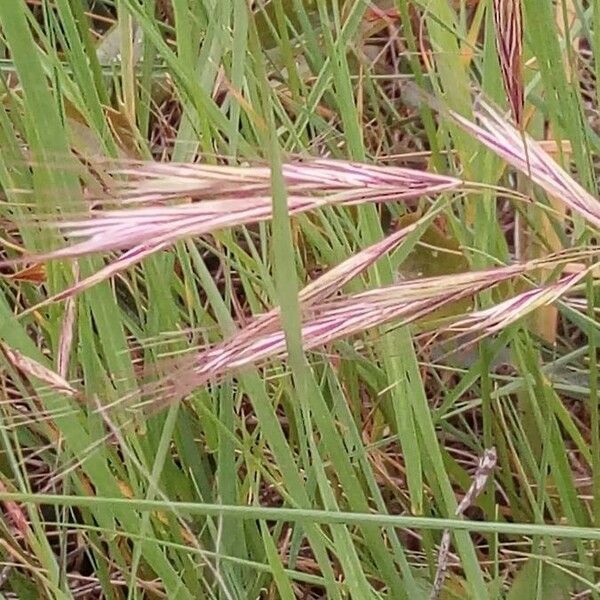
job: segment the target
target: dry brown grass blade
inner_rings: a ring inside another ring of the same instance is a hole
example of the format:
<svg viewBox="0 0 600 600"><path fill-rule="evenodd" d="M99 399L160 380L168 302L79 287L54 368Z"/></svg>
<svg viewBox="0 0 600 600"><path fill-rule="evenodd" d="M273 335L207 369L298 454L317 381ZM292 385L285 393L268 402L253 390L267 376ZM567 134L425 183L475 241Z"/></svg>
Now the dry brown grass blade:
<svg viewBox="0 0 600 600"><path fill-rule="evenodd" d="M77 396L78 392L62 376L42 365L38 362L4 343L0 343L0 348L11 365L24 374L29 377L33 377L47 384L54 390L72 397Z"/></svg>
<svg viewBox="0 0 600 600"><path fill-rule="evenodd" d="M72 296L65 301L65 312L61 327L59 340L57 361L58 365L58 374L63 378L67 377L69 362L73 339L74 328L76 316L76 298ZM75 282L79 280L79 267L77 263L73 263L72 269Z"/></svg>
<svg viewBox="0 0 600 600"><path fill-rule="evenodd" d="M13 501L8 500L2 502L6 515L8 516L13 527L24 539L28 539L31 533L29 525L29 521L24 510L21 505ZM9 491L6 487L4 483L0 480L0 493L6 493Z"/></svg>

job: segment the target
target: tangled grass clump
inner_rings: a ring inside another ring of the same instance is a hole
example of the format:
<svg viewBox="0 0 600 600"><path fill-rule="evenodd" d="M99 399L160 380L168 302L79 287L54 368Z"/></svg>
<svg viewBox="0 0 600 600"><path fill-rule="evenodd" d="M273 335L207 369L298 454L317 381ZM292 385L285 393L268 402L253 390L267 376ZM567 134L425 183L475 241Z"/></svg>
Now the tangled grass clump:
<svg viewBox="0 0 600 600"><path fill-rule="evenodd" d="M578 90L575 54L585 47L587 80L597 49L591 38L598 9L582 0L570 0L557 7L542 0L387 2L300 0L196 2L135 0L74 2L16 2L0 4L3 99L0 108L2 241L0 312L0 505L0 594L17 598L449 598L595 597L600 516L600 414L598 406L597 319L600 210L594 175L598 144Z"/></svg>

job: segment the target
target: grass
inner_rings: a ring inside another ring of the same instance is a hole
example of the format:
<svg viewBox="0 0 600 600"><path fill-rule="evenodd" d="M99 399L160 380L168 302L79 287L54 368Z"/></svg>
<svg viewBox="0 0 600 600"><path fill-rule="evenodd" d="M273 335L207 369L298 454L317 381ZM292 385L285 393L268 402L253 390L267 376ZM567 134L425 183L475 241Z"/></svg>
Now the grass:
<svg viewBox="0 0 600 600"><path fill-rule="evenodd" d="M2 236L0 459L0 591L6 598L356 598L597 598L600 513L600 420L598 411L597 130L598 9L584 0L522 0L524 29L522 63L523 123L513 128L499 59L493 1L401 0L372 4L356 0L189 1L185 0L0 1L0 169ZM490 474L477 484L479 458L494 447L497 455ZM444 529L452 532L449 552L439 551ZM443 568L442 590L431 587Z"/></svg>

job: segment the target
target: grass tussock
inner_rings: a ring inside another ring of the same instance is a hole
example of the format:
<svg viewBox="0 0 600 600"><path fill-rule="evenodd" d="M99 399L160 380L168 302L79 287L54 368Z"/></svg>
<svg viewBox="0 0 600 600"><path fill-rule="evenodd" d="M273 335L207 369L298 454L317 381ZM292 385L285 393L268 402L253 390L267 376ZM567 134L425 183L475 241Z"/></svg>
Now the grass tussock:
<svg viewBox="0 0 600 600"><path fill-rule="evenodd" d="M92 0L82 2L17 0L0 4L0 365L0 593L7 598L357 599L449 598L597 598L600 511L600 414L598 406L598 122L599 8L586 0L432 1L278 0L262 1Z"/></svg>

